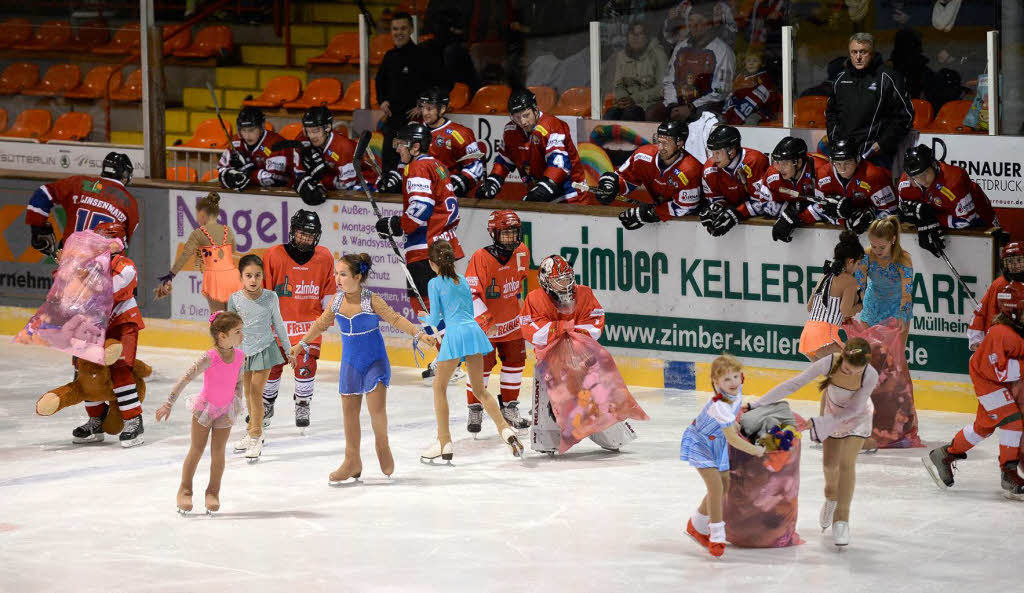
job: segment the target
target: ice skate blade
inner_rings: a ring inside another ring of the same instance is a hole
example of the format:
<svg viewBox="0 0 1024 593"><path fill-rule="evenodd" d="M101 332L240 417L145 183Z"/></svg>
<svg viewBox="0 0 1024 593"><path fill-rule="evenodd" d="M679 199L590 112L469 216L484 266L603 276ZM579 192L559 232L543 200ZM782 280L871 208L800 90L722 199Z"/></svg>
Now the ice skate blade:
<svg viewBox="0 0 1024 593"><path fill-rule="evenodd" d="M99 433L83 438L73 437L72 444L87 444L103 442L104 440L104 433Z"/></svg>
<svg viewBox="0 0 1024 593"><path fill-rule="evenodd" d="M249 465L253 465L259 462L260 461L260 457L248 457L247 456L246 461Z"/></svg>
<svg viewBox="0 0 1024 593"><path fill-rule="evenodd" d="M951 489L941 479L936 472L933 464L928 456L926 456L921 458L922 463L935 484L939 487L939 489L944 491Z"/></svg>
<svg viewBox="0 0 1024 593"><path fill-rule="evenodd" d="M857 454L862 455L873 455L878 453L879 449L877 447L876 448L868 449L864 449L862 450Z"/></svg>
<svg viewBox="0 0 1024 593"><path fill-rule="evenodd" d="M137 446L144 444L144 437L140 435L140 436L133 439L126 440L120 441L120 445L124 448L129 448Z"/></svg>
<svg viewBox="0 0 1024 593"><path fill-rule="evenodd" d="M335 488L342 488L354 486L362 484L362 482L358 476L351 476L351 477L338 481L337 480L333 481L329 478L328 483L329 486Z"/></svg>
<svg viewBox="0 0 1024 593"><path fill-rule="evenodd" d="M454 464L452 462L452 456L448 455L446 459L443 455L439 462L438 458L431 458L420 456L420 462L426 465L444 467L442 466L454 467Z"/></svg>
<svg viewBox="0 0 1024 593"><path fill-rule="evenodd" d="M1024 501L1024 494L1015 494L1008 491L1004 490L1000 493L1004 499L1016 501Z"/></svg>

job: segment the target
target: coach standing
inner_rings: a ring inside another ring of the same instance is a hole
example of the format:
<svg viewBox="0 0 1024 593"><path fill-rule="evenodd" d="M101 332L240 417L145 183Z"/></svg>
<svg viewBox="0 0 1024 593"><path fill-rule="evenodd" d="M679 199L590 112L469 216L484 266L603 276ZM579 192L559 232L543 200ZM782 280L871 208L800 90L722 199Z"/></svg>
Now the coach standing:
<svg viewBox="0 0 1024 593"><path fill-rule="evenodd" d="M384 113L382 157L384 172L397 168L398 156L392 145L396 132L412 119L420 117L417 102L422 92L436 85L445 93L450 93L452 85L449 77L445 75L441 57L418 45L411 40L413 21L410 13L398 12L392 18L390 27L395 47L385 54L375 77L377 101Z"/></svg>
<svg viewBox="0 0 1024 593"><path fill-rule="evenodd" d="M831 87L825 114L828 138L850 138L859 146L861 155L875 164L890 169L900 144L912 128L914 109L904 87L902 76L884 64L880 55L874 51L873 36L867 33L856 33L849 40L849 57L844 68Z"/></svg>

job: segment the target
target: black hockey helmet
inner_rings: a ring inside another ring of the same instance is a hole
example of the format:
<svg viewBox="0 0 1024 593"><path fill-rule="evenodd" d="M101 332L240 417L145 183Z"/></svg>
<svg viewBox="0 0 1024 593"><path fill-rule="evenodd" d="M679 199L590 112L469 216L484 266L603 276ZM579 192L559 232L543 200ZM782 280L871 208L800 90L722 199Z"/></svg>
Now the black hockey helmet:
<svg viewBox="0 0 1024 593"><path fill-rule="evenodd" d="M333 128L333 115L327 107L321 105L309 108L304 114L302 120L302 124L303 128L311 128L322 127L328 129Z"/></svg>
<svg viewBox="0 0 1024 593"><path fill-rule="evenodd" d="M838 138L830 141L829 151L831 161L850 160L854 160L859 161L860 155L857 145L853 140L846 138Z"/></svg>
<svg viewBox="0 0 1024 593"><path fill-rule="evenodd" d="M434 105L439 109L443 108L447 109L449 102L449 95L445 93L437 86L433 86L421 93L418 99L418 104L427 104Z"/></svg>
<svg viewBox="0 0 1024 593"><path fill-rule="evenodd" d="M661 123L657 128L656 137L664 136L673 138L678 142L684 142L688 139L689 130L686 122L673 120L668 120Z"/></svg>
<svg viewBox="0 0 1024 593"><path fill-rule="evenodd" d="M535 94L530 89L521 89L513 92L509 97L507 105L510 116L527 109L537 109L537 102Z"/></svg>
<svg viewBox="0 0 1024 593"><path fill-rule="evenodd" d="M925 145L921 144L907 149L904 156L903 167L907 175L911 177L921 174L936 163L932 149Z"/></svg>
<svg viewBox="0 0 1024 593"><path fill-rule="evenodd" d="M130 159L126 154L117 152L110 152L104 157L101 168L100 176L106 178L118 180L127 185L131 182L133 175L134 167Z"/></svg>
<svg viewBox="0 0 1024 593"><path fill-rule="evenodd" d="M779 141L771 154L772 161L806 159L808 151L807 144L803 139L789 136Z"/></svg>
<svg viewBox="0 0 1024 593"><path fill-rule="evenodd" d="M409 142L410 147L415 143L420 143L420 152L424 153L428 152L432 137L431 131L426 125L416 122L412 122L405 125L396 135L397 139Z"/></svg>
<svg viewBox="0 0 1024 593"><path fill-rule="evenodd" d="M289 243L292 248L300 252L308 252L313 250L318 244L321 236L322 230L321 222L318 215L315 211L300 209L294 213L290 220L289 236L290 235ZM308 245L298 245L295 240L295 236L297 232L304 232L313 236L313 241Z"/></svg>
<svg viewBox="0 0 1024 593"><path fill-rule="evenodd" d="M246 127L254 127L261 129L264 127L266 119L264 113L258 108L250 106L245 106L238 114L236 120L236 129L240 129Z"/></svg>
<svg viewBox="0 0 1024 593"><path fill-rule="evenodd" d="M739 150L741 146L741 136L738 129L729 125L718 125L712 131L707 140L706 146L709 151L732 148Z"/></svg>

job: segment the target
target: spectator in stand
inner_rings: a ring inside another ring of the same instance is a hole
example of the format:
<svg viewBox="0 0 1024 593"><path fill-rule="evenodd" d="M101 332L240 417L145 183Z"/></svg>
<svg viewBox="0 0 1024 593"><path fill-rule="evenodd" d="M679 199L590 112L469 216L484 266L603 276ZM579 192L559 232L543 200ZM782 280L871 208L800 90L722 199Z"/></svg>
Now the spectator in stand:
<svg viewBox="0 0 1024 593"><path fill-rule="evenodd" d="M718 111L731 91L735 70L735 55L732 48L719 37L713 24L711 6L691 6L687 19L687 36L676 45L669 60L662 82L664 104L654 106L648 113L648 120L663 120L668 105L689 100L698 109Z"/></svg>
<svg viewBox="0 0 1024 593"><path fill-rule="evenodd" d="M463 0L452 0L442 1L434 0L427 5L424 27L425 33L433 35L433 39L423 42L422 45L441 57L445 70L451 73L452 83L461 82L467 85L473 94L480 86L480 79L466 45L467 31L471 15L462 9Z"/></svg>
<svg viewBox="0 0 1024 593"><path fill-rule="evenodd" d="M613 120L644 121L647 108L660 102L662 94L660 76L664 73L667 60L665 53L657 43L649 39L646 25L641 22L634 22L629 29L627 46L618 51L614 59L614 105L605 113L604 118Z"/></svg>
<svg viewBox="0 0 1024 593"><path fill-rule="evenodd" d="M386 53L378 69L375 80L378 102L385 118L383 124L383 170L395 169L399 158L393 146L395 135L408 121L419 117L418 99L423 91L433 86L439 86L446 94L452 90L452 84L436 54L419 47L411 39L413 18L408 13L398 12L392 18L390 27L395 47Z"/></svg>
<svg viewBox="0 0 1024 593"><path fill-rule="evenodd" d="M911 29L902 29L896 32L894 39L894 45L889 61L894 71L903 76L907 94L911 98L921 98L925 83L931 72L927 65L930 60L924 55L922 42L920 34Z"/></svg>
<svg viewBox="0 0 1024 593"><path fill-rule="evenodd" d="M853 140L863 157L884 168L891 169L893 158L901 143L910 131L914 116L914 109L904 87L903 78L883 63L880 54L874 51L873 36L867 33L855 33L849 40L849 58L829 93L825 116L828 138L845 138Z"/></svg>
<svg viewBox="0 0 1024 593"><path fill-rule="evenodd" d="M681 103L674 103L667 106L668 114L668 120L687 123L688 135L686 142L686 151L701 163L705 163L711 154L707 149L707 142L714 128L721 122L716 114L709 111L699 111L688 100Z"/></svg>
<svg viewBox="0 0 1024 593"><path fill-rule="evenodd" d="M936 114L946 102L963 99L966 92L970 90L962 84L961 75L955 70L948 68L942 68L936 72L930 74L926 77L923 90L924 97L932 106Z"/></svg>
<svg viewBox="0 0 1024 593"><path fill-rule="evenodd" d="M747 124L754 125L758 122L772 120L781 109L781 96L774 81L764 66L764 56L759 50L751 50L743 58L743 70L733 82L733 91L723 108L723 119L729 124L737 126Z"/></svg>

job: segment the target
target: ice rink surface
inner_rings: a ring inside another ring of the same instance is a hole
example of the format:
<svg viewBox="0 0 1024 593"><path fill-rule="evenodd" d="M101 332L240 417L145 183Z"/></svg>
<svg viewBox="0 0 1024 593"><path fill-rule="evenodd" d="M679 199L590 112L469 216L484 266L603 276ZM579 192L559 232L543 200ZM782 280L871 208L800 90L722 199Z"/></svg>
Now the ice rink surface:
<svg viewBox="0 0 1024 593"><path fill-rule="evenodd" d="M607 592L830 591L1010 591L1022 587L1021 550L1024 545L1024 504L1000 498L994 439L982 444L961 464L954 490L939 492L918 460L926 449L886 451L860 457L851 521L852 544L839 552L815 525L822 500L821 449L804 448L799 529L806 544L784 549L729 549L717 562L682 532L704 491L698 473L677 459L680 434L705 400L706 394L639 388L633 391L653 420L634 424L640 438L620 454L607 453L586 440L566 455L552 459L528 451L525 462L514 460L486 423L480 441L466 434L463 387L451 387L455 467L421 465L417 457L436 435L430 392L416 369L397 369L389 396L390 438L398 469L389 481L379 471L365 407L363 414L363 483L330 488L326 477L342 460L343 446L336 363L321 363L312 410L312 425L304 437L294 428L290 378L285 379L261 462L251 466L229 449L219 515L182 517L175 512L175 497L188 440L188 413L181 398L169 422L157 424L152 416L173 382L198 354L177 350L142 349L139 356L154 367L145 408L146 444L123 450L114 436L97 445L71 445L71 430L86 419L81 405L45 419L34 414L34 402L42 393L71 379L68 357L51 351L12 345L2 337L0 417L0 591L7 593L52 592L446 592ZM920 433L930 447L947 441L970 417L962 414L923 412ZM209 459L201 462L194 482L196 510L201 513ZM817 405L796 401L794 408L809 415ZM528 382L520 401L529 409ZM237 422L231 441L243 434ZM199 391L198 380L184 394Z"/></svg>

